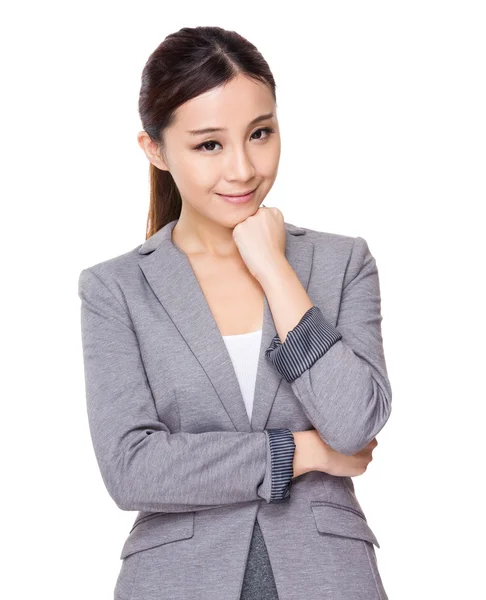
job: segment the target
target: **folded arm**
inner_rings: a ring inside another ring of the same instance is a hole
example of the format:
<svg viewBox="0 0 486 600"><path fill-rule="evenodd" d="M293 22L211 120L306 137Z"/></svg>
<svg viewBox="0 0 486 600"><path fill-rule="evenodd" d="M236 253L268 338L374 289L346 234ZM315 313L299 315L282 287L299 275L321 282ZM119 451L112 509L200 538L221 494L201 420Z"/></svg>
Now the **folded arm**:
<svg viewBox="0 0 486 600"><path fill-rule="evenodd" d="M120 509L161 512L179 512L205 510L229 504L264 500L268 503L284 502L290 495L292 464L295 448L292 432L285 428L268 429L261 432L237 432L219 431L199 433L171 432L159 419L140 353L137 337L128 313L100 277L89 268L82 271L79 276L78 293L81 300L81 326L88 420L96 458L107 490Z"/></svg>
<svg viewBox="0 0 486 600"><path fill-rule="evenodd" d="M339 313L336 326L327 321L319 307L313 305L297 277L284 268L280 280L275 273L263 285L276 323L296 322L295 314L302 316L293 330L281 325L282 342L278 333L264 353L277 370L289 383L309 419L324 442L341 454L352 455L368 445L386 423L391 412L392 391L387 375L381 330L381 302L378 272L376 262L363 238L356 237L344 280Z"/></svg>

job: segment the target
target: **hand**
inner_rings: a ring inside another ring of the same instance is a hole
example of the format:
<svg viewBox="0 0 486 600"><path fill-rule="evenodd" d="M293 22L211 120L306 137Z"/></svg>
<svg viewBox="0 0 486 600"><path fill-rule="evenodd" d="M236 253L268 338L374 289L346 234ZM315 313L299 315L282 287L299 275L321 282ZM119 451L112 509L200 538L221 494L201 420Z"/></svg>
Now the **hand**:
<svg viewBox="0 0 486 600"><path fill-rule="evenodd" d="M233 237L242 258L251 274L258 280L263 279L266 273L271 270L281 261L286 261L285 251L286 243L286 234L283 214L275 207L260 207L257 212L235 226L233 230Z"/></svg>
<svg viewBox="0 0 486 600"><path fill-rule="evenodd" d="M339 453L333 449L321 439L315 428L310 430L293 432L296 448L294 456L294 477L310 471L319 471L327 473L334 476L347 476L351 477L363 474L366 470L368 465L372 460L372 451L379 444L375 438L364 448L354 455L350 456Z"/></svg>
<svg viewBox="0 0 486 600"><path fill-rule="evenodd" d="M315 431L316 442L317 448L321 447L321 452L326 456L325 460L321 463L322 468L317 469L334 476L347 476L351 477L363 474L372 460L372 451L379 444L374 437L369 444L352 456L342 454L334 450L321 439L319 435Z"/></svg>

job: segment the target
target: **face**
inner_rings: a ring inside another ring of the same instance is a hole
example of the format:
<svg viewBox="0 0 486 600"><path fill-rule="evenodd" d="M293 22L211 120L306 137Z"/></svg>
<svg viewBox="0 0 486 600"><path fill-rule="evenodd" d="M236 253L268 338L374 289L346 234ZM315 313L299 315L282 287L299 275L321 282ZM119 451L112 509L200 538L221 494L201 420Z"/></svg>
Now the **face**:
<svg viewBox="0 0 486 600"><path fill-rule="evenodd" d="M224 86L214 89L187 102L177 109L175 123L164 131L164 148L157 148L144 131L139 134L139 141L151 162L161 169L170 171L182 197L184 214L192 219L207 220L228 227L233 227L256 212L272 187L276 178L280 155L280 137L274 99L267 86L240 74ZM229 203L221 194L235 195L255 189L249 201L239 204ZM219 130L194 133L198 130L214 128ZM146 137L141 139L144 132Z"/></svg>

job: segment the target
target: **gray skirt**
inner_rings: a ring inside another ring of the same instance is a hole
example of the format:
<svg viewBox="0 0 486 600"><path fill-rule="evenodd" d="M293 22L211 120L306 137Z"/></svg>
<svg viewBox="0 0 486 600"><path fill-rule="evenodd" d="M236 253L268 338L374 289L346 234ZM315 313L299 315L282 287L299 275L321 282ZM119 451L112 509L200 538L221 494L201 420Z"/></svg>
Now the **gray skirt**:
<svg viewBox="0 0 486 600"><path fill-rule="evenodd" d="M275 582L266 546L257 519L255 523L243 582L240 600L261 600L263 597L266 600L278 600L278 596Z"/></svg>

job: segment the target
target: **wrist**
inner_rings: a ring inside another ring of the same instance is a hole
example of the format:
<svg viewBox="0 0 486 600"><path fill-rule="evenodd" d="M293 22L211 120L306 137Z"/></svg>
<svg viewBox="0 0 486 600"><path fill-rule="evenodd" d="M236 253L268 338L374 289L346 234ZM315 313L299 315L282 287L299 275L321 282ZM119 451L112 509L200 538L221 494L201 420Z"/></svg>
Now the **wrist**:
<svg viewBox="0 0 486 600"><path fill-rule="evenodd" d="M312 431L298 431L293 433L295 444L295 448L293 464L293 477L297 477L303 474L317 469L314 464L313 440L311 435Z"/></svg>
<svg viewBox="0 0 486 600"><path fill-rule="evenodd" d="M256 277L262 287L273 285L274 282L281 282L283 278L285 278L291 274L293 270L285 255L278 255L269 259L263 272L259 273Z"/></svg>

